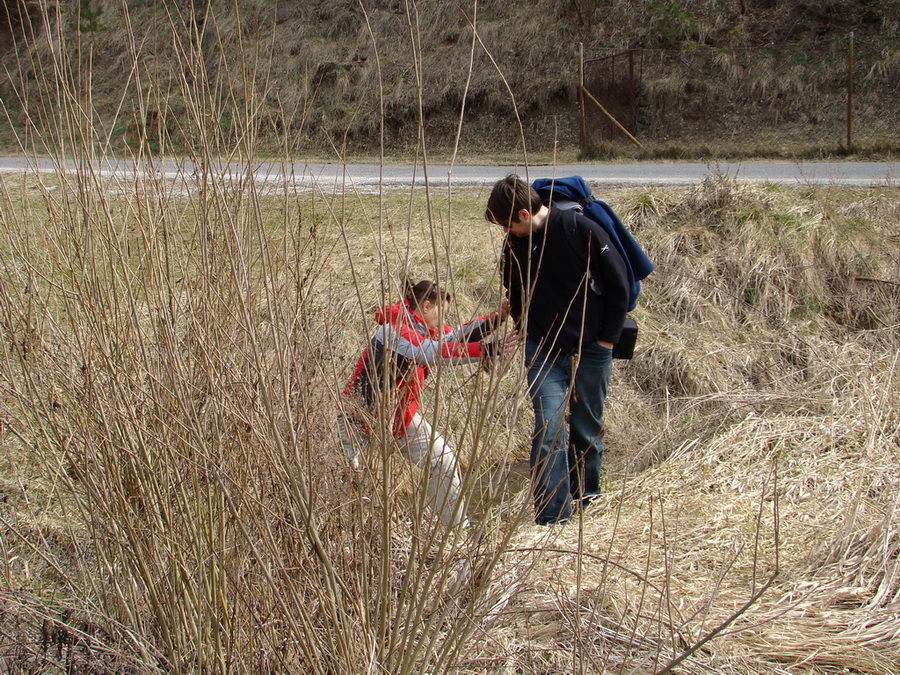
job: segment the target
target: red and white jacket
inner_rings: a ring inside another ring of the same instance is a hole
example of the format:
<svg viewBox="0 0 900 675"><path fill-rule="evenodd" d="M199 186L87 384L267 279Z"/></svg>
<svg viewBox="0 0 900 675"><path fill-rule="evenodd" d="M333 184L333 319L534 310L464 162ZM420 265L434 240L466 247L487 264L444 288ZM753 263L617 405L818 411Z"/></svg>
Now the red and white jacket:
<svg viewBox="0 0 900 675"><path fill-rule="evenodd" d="M491 347L480 341L500 324L496 313L456 327L445 325L437 329L430 329L419 315L409 308L408 301L399 303L377 310L374 317L378 327L358 361L352 376L342 392L344 396L360 394L368 407L375 412L383 394L394 407L393 435L398 438L403 436L418 408L420 397L431 366L441 361L453 364L471 363L490 353ZM385 391L381 382L387 382L390 389Z"/></svg>

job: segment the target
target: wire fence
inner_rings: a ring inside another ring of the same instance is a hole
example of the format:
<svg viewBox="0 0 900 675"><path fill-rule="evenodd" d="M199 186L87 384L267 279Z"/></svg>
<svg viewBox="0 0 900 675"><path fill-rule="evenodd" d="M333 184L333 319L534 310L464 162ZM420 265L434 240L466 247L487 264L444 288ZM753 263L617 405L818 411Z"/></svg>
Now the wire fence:
<svg viewBox="0 0 900 675"><path fill-rule="evenodd" d="M680 155L697 154L778 156L879 155L899 152L898 115L900 108L900 45L857 39L851 34L827 41L776 45L752 49L635 49L582 55L581 116L581 146L586 154Z"/></svg>

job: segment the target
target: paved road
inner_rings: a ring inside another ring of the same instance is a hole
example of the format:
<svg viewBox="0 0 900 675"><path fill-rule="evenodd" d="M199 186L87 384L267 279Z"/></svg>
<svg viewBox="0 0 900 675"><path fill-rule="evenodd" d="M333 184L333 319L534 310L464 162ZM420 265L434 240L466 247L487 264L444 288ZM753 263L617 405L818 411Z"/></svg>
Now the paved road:
<svg viewBox="0 0 900 675"><path fill-rule="evenodd" d="M254 180L275 190L286 185L294 189L318 188L329 191L344 188L369 192L384 188L406 187L428 183L434 187L457 186L488 186L507 173L514 172L533 178L555 175L564 176L579 174L595 187L652 186L684 186L698 183L711 174L720 174L740 181L763 182L786 185L900 186L900 162L821 162L661 163L551 165L532 165L526 170L520 166L485 166L433 164L427 167L405 164L398 165L306 163L288 164L261 162L253 166ZM135 172L154 171L172 180L195 181L200 172L194 163L169 160L158 166L144 165L136 166L129 160L109 160L94 166L103 175L133 176ZM58 169L53 160L0 157L0 173L30 171L54 174ZM236 178L247 170L235 164L213 168L227 171ZM70 160L64 163L65 171L76 172L77 165Z"/></svg>

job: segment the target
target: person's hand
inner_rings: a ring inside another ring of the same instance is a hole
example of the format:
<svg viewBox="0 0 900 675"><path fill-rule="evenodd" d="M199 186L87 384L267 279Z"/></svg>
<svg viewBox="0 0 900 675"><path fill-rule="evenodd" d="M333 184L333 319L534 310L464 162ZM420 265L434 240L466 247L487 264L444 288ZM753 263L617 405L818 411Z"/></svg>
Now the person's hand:
<svg viewBox="0 0 900 675"><path fill-rule="evenodd" d="M500 309L498 315L501 322L506 320L510 313L510 303L508 299L504 298L500 304Z"/></svg>
<svg viewBox="0 0 900 675"><path fill-rule="evenodd" d="M482 353L483 357L482 368L487 371L499 363L501 364L510 362L515 356L521 342L521 335L517 329L512 329L505 334L501 339L486 343L482 343Z"/></svg>
<svg viewBox="0 0 900 675"><path fill-rule="evenodd" d="M499 354L503 355L515 352L521 343L521 335L517 329L511 329L504 337L497 341Z"/></svg>

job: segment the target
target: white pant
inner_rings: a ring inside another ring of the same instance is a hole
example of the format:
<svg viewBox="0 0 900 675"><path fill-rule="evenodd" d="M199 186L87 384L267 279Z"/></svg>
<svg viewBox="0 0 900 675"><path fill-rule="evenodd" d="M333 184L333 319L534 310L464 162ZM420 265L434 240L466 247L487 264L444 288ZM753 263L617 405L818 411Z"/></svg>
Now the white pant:
<svg viewBox="0 0 900 675"><path fill-rule="evenodd" d="M462 495L462 485L456 457L452 449L440 435L436 433L426 420L416 413L405 431L404 435L396 440L398 447L411 462L424 470L427 477L427 500L430 508L438 514L442 523L448 527L460 525L465 522L465 501ZM362 445L368 446L368 440L352 422L348 422L341 416L339 420L342 443L352 467L360 469Z"/></svg>

